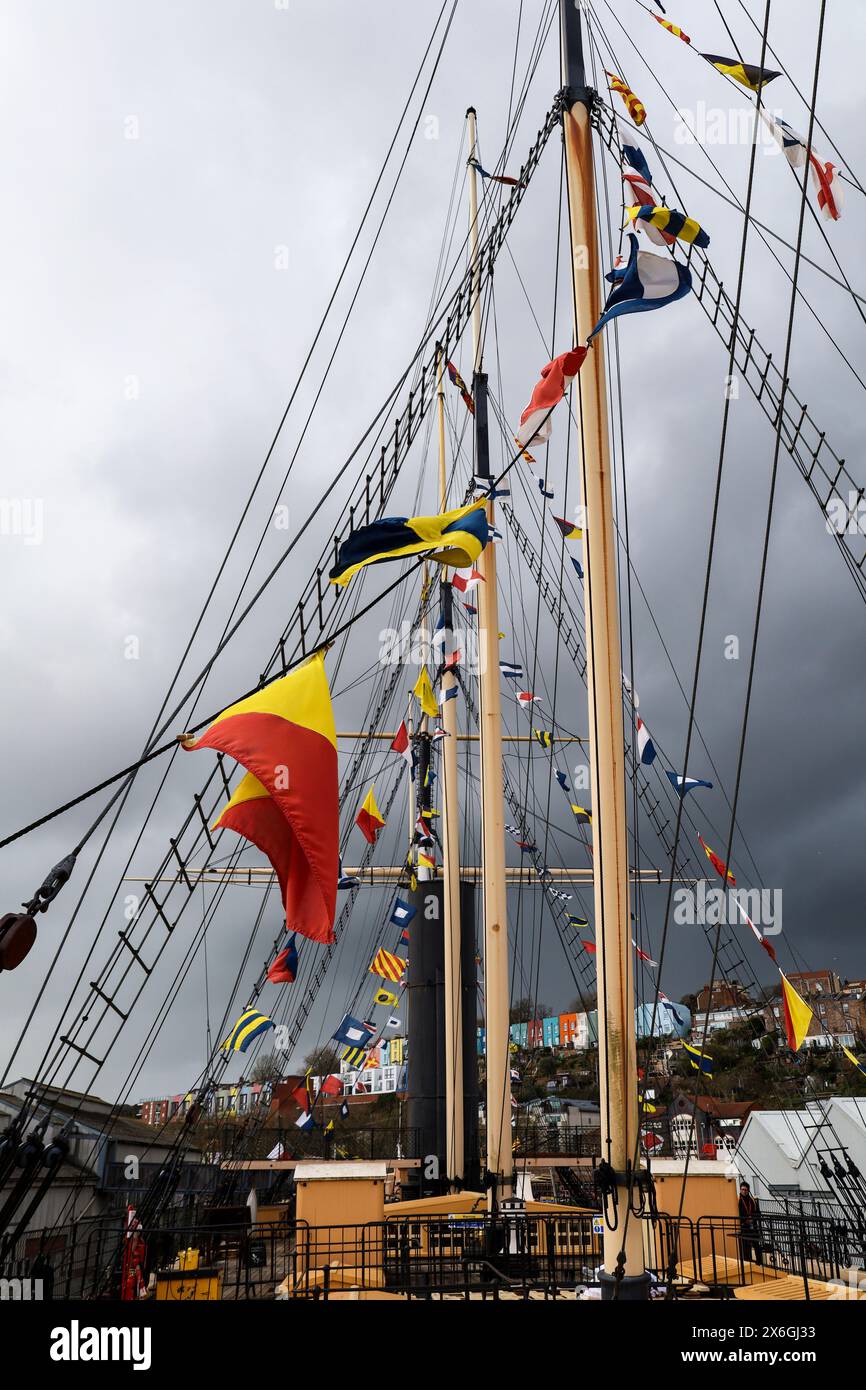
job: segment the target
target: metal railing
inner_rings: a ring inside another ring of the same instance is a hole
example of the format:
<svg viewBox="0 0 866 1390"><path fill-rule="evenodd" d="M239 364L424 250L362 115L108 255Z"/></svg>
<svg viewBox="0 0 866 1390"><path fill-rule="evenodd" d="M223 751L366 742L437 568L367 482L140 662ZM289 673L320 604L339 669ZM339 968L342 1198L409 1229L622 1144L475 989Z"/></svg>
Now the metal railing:
<svg viewBox="0 0 866 1390"><path fill-rule="evenodd" d="M141 1276L152 1297L169 1301L274 1299L324 1299L356 1289L380 1290L412 1298L554 1298L599 1284L604 1229L601 1217L594 1212L489 1213L485 1210L440 1216L395 1215L364 1224L313 1227L294 1219L287 1205L284 1219L258 1222L240 1219L237 1210L214 1214L209 1223L167 1225L142 1231ZM715 1297L731 1296L735 1288L792 1277L802 1283L804 1300L810 1297L809 1281L841 1281L862 1263L863 1251L854 1250L838 1223L816 1217L762 1216L754 1229L744 1229L737 1217L702 1217L695 1221L663 1214L642 1222L645 1265L653 1277L656 1292L673 1299L708 1292ZM121 1219L87 1221L23 1237L0 1271L2 1280L42 1280L42 1297L58 1300L120 1297L124 1234Z"/></svg>

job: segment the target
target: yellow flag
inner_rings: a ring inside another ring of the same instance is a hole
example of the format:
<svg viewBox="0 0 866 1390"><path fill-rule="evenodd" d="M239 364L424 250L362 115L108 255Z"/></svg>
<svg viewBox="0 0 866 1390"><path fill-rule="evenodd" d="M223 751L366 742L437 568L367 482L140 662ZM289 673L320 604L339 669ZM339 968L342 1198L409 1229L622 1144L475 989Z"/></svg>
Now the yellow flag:
<svg viewBox="0 0 866 1390"><path fill-rule="evenodd" d="M396 1006L399 1001L398 996L384 988L379 988L374 995L374 1003L379 1005L392 1006Z"/></svg>
<svg viewBox="0 0 866 1390"><path fill-rule="evenodd" d="M856 1057L848 1048L843 1045L842 1047L842 1051L860 1073L866 1076L866 1068L860 1063Z"/></svg>
<svg viewBox="0 0 866 1390"><path fill-rule="evenodd" d="M417 698L424 713L433 718L438 717L438 708L429 675L426 666L422 666L421 674L412 692Z"/></svg>
<svg viewBox="0 0 866 1390"><path fill-rule="evenodd" d="M784 1013L787 1042L792 1051L798 1051L808 1033L813 1016L813 1011L794 989L781 971Z"/></svg>

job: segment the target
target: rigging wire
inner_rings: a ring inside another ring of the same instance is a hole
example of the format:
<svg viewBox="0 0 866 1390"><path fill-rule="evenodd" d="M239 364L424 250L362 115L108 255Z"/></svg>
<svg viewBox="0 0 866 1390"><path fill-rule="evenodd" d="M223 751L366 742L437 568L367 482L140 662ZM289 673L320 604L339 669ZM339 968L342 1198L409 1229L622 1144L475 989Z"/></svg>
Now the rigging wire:
<svg viewBox="0 0 866 1390"><path fill-rule="evenodd" d="M668 104L695 140L704 156L726 189L735 197L734 191L705 145L700 142L695 132L675 105L658 77L613 10L608 0L602 0L606 7ZM846 355L802 290L798 294L817 324L840 357L859 380L859 376ZM759 225L750 215L750 222L754 225L760 239L790 283L791 273L767 241ZM645 125L646 136L651 142L670 181L675 194L680 196L661 150ZM622 70L608 37L601 28L597 15L589 9L587 15L589 33L593 21L605 40L617 66ZM635 133L635 127L629 125L629 134ZM742 90L737 86L738 95ZM760 109L760 103L755 109Z"/></svg>

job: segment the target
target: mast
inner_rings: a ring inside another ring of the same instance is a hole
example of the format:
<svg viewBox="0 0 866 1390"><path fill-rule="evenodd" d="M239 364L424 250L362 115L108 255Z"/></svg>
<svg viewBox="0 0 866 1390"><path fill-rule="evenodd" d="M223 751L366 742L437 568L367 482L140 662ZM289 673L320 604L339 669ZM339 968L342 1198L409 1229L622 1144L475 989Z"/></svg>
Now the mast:
<svg viewBox="0 0 866 1390"><path fill-rule="evenodd" d="M410 879L415 871L415 845L416 811L415 774L413 765L409 779L408 809L409 823L409 852L407 858L407 866ZM411 748L413 745L413 719L409 716L406 721L407 733Z"/></svg>
<svg viewBox="0 0 866 1390"><path fill-rule="evenodd" d="M460 1187L464 1172L463 1027L461 957L461 926L456 699L444 700L441 711L441 724L446 733L442 754L443 786L443 899L444 905L446 1173L450 1189ZM437 387L440 507L443 513L447 508L447 490L443 361L443 355L440 347L437 351ZM452 647L453 615L453 591L444 569L441 593L447 651ZM457 685L456 672L449 670L443 673L441 687L443 693Z"/></svg>
<svg viewBox="0 0 866 1390"><path fill-rule="evenodd" d="M642 1220L630 1213L630 1164L638 1149L637 1079L624 770L621 659L605 366L602 346L591 349L578 378L577 399L580 417L582 496L586 516L584 588L591 779L594 834L594 903L597 949L601 1142L602 1173L616 1196L616 1231L605 1221L603 1297L611 1298L619 1282L618 1299L648 1298L649 1276L644 1272ZM593 94L586 81L578 0L560 0L564 133L572 262L575 344L585 342L602 311L590 112ZM613 1278L619 1264L621 1280Z"/></svg>
<svg viewBox="0 0 866 1390"><path fill-rule="evenodd" d="M510 1085L508 939L498 639L499 626L495 544L487 543L476 566L484 578L478 587L479 728L482 793L482 847L485 950L484 969L486 1020L486 1164L490 1181L489 1205L495 1206L498 1197L511 1195L513 1180ZM473 381L476 435L476 473L490 480L487 422L487 378L481 371L482 360L477 176L473 161L477 159L476 112L468 109L469 137L470 256L474 271L472 287ZM488 524L494 525L494 502L487 502Z"/></svg>

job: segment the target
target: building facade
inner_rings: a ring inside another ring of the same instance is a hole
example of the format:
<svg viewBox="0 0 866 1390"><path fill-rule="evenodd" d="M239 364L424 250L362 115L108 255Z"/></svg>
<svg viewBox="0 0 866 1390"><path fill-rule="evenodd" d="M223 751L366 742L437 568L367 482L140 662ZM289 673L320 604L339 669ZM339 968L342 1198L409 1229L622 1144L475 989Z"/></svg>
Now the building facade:
<svg viewBox="0 0 866 1390"><path fill-rule="evenodd" d="M814 1012L803 1046L818 1048L846 1047L854 1048L866 1041L866 989L863 981L847 981L843 984L837 973L831 970L790 974L787 979ZM777 997L762 1011L766 1028L785 1038L784 1012L781 997Z"/></svg>

